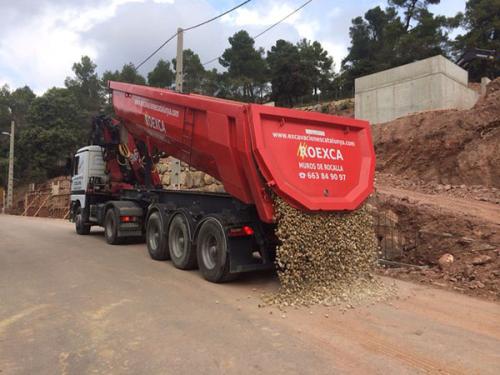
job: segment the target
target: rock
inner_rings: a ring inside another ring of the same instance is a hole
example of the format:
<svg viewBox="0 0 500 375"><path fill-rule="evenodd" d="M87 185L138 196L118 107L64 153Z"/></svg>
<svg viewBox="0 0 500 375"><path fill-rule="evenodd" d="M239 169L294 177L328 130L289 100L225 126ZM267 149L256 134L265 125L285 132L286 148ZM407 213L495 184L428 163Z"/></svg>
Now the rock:
<svg viewBox="0 0 500 375"><path fill-rule="evenodd" d="M171 181L171 177L169 173L165 173L167 174L163 174L161 181L163 185L168 185L166 186L170 185Z"/></svg>
<svg viewBox="0 0 500 375"><path fill-rule="evenodd" d="M215 181L215 179L211 176L207 174L205 174L204 177L204 181L205 185L210 185L214 183Z"/></svg>
<svg viewBox="0 0 500 375"><path fill-rule="evenodd" d="M480 281L476 280L474 281L472 281L469 286L470 289L474 289L478 288L481 289L485 287L485 284Z"/></svg>
<svg viewBox="0 0 500 375"><path fill-rule="evenodd" d="M471 251L477 252L482 251L495 250L495 246L493 246L489 244L481 244L476 247L474 247Z"/></svg>
<svg viewBox="0 0 500 375"><path fill-rule="evenodd" d="M448 184L444 186L444 190L447 191L451 190L452 188L453 187L449 184Z"/></svg>
<svg viewBox="0 0 500 375"><path fill-rule="evenodd" d="M193 186L196 188L202 187L205 185L204 178L204 173L200 171L197 171L192 173L193 179Z"/></svg>
<svg viewBox="0 0 500 375"><path fill-rule="evenodd" d="M446 253L439 258L438 263L441 269L448 269L454 261L454 258L452 254Z"/></svg>
<svg viewBox="0 0 500 375"><path fill-rule="evenodd" d="M181 172L179 180L181 187L189 189L193 187L193 180L192 175L190 172L184 171L186 172Z"/></svg>
<svg viewBox="0 0 500 375"><path fill-rule="evenodd" d="M161 174L165 174L168 170L169 165L165 162L159 161L161 162L157 164L158 173Z"/></svg>
<svg viewBox="0 0 500 375"><path fill-rule="evenodd" d="M216 184L213 184L206 186L202 188L203 191L212 192L217 192L217 186Z"/></svg>
<svg viewBox="0 0 500 375"><path fill-rule="evenodd" d="M492 257L491 257L487 255L480 255L473 258L472 263L474 265L481 265L489 263L493 260Z"/></svg>
<svg viewBox="0 0 500 375"><path fill-rule="evenodd" d="M473 266L469 264L468 266L467 264L464 270L464 274L467 278L471 278L471 275L472 277L474 272L474 268Z"/></svg>
<svg viewBox="0 0 500 375"><path fill-rule="evenodd" d="M458 242L462 244L466 244L474 242L474 239L473 239L469 237L463 237L459 239Z"/></svg>
<svg viewBox="0 0 500 375"><path fill-rule="evenodd" d="M220 184L215 184L216 188L215 186L215 192L222 193L226 192L225 191L224 187Z"/></svg>
<svg viewBox="0 0 500 375"><path fill-rule="evenodd" d="M387 219L392 223L398 223L399 219L398 215L393 211L391 210L386 210L384 213Z"/></svg>

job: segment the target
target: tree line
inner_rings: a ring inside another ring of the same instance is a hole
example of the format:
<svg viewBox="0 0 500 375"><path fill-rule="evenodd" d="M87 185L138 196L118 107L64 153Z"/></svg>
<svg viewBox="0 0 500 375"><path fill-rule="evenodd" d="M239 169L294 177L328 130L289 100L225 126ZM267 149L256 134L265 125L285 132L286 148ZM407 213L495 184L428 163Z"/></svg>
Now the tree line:
<svg viewBox="0 0 500 375"><path fill-rule="evenodd" d="M354 78L439 54L455 60L465 49L473 47L500 50L500 0L467 0L465 13L450 17L435 15L429 9L429 5L438 4L441 0L388 0L385 9L378 6L353 19L349 32L351 42L347 55L340 63L337 73L333 59L319 42L304 39L295 43L280 39L267 51L257 46L246 30L239 31L229 38L229 46L218 60L224 70L206 69L197 54L189 48L183 52L184 72L184 91L249 102L275 101L277 105L292 106L315 101L353 97ZM64 88L51 88L39 97L27 86L12 90L7 86L0 88L0 131L8 131L10 121L9 106L17 125L15 169L17 182L37 182L64 173L66 158L87 142L91 117L106 105L106 81L112 80L172 89L175 81L176 58L169 61L161 59L146 76L142 76L131 63L123 66L120 70L106 71L99 77L96 64L86 55L73 65L73 76L66 78ZM497 77L500 71L499 62L475 61L468 68L471 80L479 80L482 76ZM6 185L8 138L3 136L0 140L0 185ZM450 38L451 31L459 27L464 30L454 38Z"/></svg>

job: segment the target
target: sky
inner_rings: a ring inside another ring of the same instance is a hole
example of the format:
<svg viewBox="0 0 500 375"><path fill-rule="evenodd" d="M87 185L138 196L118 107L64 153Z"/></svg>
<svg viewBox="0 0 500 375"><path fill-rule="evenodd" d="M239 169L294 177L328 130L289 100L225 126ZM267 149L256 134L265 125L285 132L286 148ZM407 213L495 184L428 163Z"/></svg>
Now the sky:
<svg viewBox="0 0 500 375"><path fill-rule="evenodd" d="M39 95L53 86L63 86L65 78L72 75L71 66L84 55L88 55L98 65L98 72L120 69L126 63L139 63L180 27L186 27L199 23L239 4L243 0L0 0L0 86L7 84L13 89L28 85ZM256 45L267 50L280 38L295 42L303 38L319 41L333 57L337 70L349 47L349 28L352 18L361 15L374 6L386 7L386 0L313 0L310 4L278 26L256 40ZM203 63L220 55L228 45L228 37L243 28L254 36L303 4L305 0L253 0L246 5L212 23L185 33L184 38L184 48L190 48L200 55ZM442 0L441 4L429 7L432 12L449 16L465 9L465 0ZM175 40L166 46L140 69L140 73L146 76L160 58L171 60L175 55ZM215 62L205 68L222 68Z"/></svg>

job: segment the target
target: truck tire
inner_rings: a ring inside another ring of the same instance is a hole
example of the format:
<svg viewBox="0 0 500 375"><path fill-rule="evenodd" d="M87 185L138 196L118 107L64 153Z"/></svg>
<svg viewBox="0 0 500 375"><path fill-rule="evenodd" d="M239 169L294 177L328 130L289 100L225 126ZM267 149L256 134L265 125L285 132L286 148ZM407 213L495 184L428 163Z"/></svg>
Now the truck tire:
<svg viewBox="0 0 500 375"><path fill-rule="evenodd" d="M162 260L169 260L170 256L168 248L168 244L163 223L159 212L156 211L151 214L148 219L146 226L146 242L149 254L152 259L161 261Z"/></svg>
<svg viewBox="0 0 500 375"><path fill-rule="evenodd" d="M226 235L223 226L217 218L212 217L204 221L198 233L197 240L197 253L198 265L202 275L205 279L211 282L218 283L229 281L235 278L238 274L231 274L230 269Z"/></svg>
<svg viewBox="0 0 500 375"><path fill-rule="evenodd" d="M176 214L170 222L168 236L168 246L172 262L176 268L187 270L196 268L197 263L196 254L191 240L189 224L186 218L183 214Z"/></svg>
<svg viewBox="0 0 500 375"><path fill-rule="evenodd" d="M121 243L121 239L118 235L118 216L114 208L109 208L106 212L104 222L104 230L105 238L107 243L112 245L116 245Z"/></svg>
<svg viewBox="0 0 500 375"><path fill-rule="evenodd" d="M80 235L87 235L90 233L91 227L89 224L85 224L84 210L80 207L78 207L76 211L75 218L74 217L76 233Z"/></svg>

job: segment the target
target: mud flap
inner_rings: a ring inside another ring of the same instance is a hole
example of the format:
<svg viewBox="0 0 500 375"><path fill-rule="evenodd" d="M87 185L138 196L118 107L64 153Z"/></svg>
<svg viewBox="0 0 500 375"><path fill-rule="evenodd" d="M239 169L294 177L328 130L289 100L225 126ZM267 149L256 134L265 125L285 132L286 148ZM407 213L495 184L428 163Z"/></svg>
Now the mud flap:
<svg viewBox="0 0 500 375"><path fill-rule="evenodd" d="M254 239L251 235L247 237L228 237L228 252L230 264L230 273L239 273L260 270L274 269L274 263L266 256L261 256Z"/></svg>

